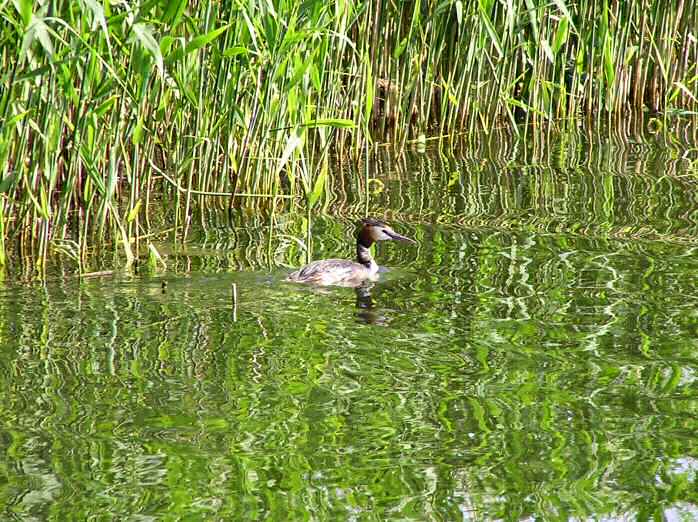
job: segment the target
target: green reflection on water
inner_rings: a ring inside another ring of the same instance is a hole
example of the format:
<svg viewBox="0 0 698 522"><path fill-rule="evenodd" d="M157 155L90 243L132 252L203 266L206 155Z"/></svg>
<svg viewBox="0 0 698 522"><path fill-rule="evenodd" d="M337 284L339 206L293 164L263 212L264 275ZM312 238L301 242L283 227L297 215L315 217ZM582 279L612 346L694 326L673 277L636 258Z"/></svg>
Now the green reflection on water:
<svg viewBox="0 0 698 522"><path fill-rule="evenodd" d="M403 167L384 160L374 166L385 187L369 201L372 213L390 216L398 230L420 240L419 247L380 245L378 260L394 269L369 290L307 288L282 282L288 266L302 262L305 253L289 236L303 237L303 220L280 215L277 229L269 231L266 220L231 223L214 214L181 252L166 252L170 271L161 275L119 276L90 280L56 279L45 287L7 284L0 296L0 381L0 502L3 518L104 519L143 516L198 519L513 519L528 518L698 516L698 292L693 193L680 168L653 148L611 164L613 148L580 165L565 163L543 167L525 158L505 169L498 160L484 166L471 158L412 157ZM337 180L327 208L336 215L313 221L315 256L352 256L352 221L362 208L361 189ZM238 286L237 322L232 319L230 284Z"/></svg>

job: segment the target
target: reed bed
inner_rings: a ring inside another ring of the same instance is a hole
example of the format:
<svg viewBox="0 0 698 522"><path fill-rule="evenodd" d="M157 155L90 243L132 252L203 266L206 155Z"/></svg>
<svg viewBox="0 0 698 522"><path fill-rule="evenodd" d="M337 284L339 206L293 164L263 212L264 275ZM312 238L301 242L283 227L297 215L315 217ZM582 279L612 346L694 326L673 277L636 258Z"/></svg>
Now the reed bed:
<svg viewBox="0 0 698 522"><path fill-rule="evenodd" d="M41 2L0 0L0 228L0 266L6 265L8 255L31 255L41 263L54 251L70 257L82 268L91 245L118 244L128 264L138 255L139 239L152 231L149 211L154 204L165 208L169 226L185 236L196 207L263 209L272 223L280 208L294 212L308 212L327 203L331 156L358 158L378 141L389 141L397 149L430 136L443 137L508 128L514 134L538 137L579 125L628 133L628 122L641 117L659 132L671 132L678 117L698 115L698 4L684 0L641 2L509 0L387 2L317 1L220 2L55 0Z"/></svg>

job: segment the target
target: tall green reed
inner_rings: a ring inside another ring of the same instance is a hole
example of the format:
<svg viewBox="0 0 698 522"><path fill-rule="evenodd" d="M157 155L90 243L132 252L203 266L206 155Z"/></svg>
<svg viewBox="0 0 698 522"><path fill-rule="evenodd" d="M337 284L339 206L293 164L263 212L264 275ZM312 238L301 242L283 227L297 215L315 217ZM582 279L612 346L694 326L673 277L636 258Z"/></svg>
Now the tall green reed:
<svg viewBox="0 0 698 522"><path fill-rule="evenodd" d="M128 264L137 256L152 227L148 210L155 204L168 207L169 226L186 236L195 207L265 211L272 225L279 207L305 212L326 206L330 154L360 156L369 144L388 139L400 150L409 140L505 127L545 140L549 131L579 124L628 132L629 113L653 119L652 125L669 132L677 116L698 114L698 5L684 0L643 2L506 0L386 2L306 1L188 3L181 0L129 3L88 0L16 1L0 3L0 122L0 228L0 265L5 265L8 253L31 254L42 261L54 250L75 259L81 269L89 269L88 246L118 244Z"/></svg>

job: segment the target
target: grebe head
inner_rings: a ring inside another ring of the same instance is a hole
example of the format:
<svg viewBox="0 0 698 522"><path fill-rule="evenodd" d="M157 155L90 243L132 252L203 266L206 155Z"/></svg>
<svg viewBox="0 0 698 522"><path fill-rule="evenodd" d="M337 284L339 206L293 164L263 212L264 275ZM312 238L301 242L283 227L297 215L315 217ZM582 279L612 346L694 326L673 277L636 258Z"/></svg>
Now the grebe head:
<svg viewBox="0 0 698 522"><path fill-rule="evenodd" d="M370 246L374 242L388 240L397 240L416 244L416 242L412 239L397 233L392 228L382 221L370 218L362 219L362 228L359 234L359 241L366 246Z"/></svg>

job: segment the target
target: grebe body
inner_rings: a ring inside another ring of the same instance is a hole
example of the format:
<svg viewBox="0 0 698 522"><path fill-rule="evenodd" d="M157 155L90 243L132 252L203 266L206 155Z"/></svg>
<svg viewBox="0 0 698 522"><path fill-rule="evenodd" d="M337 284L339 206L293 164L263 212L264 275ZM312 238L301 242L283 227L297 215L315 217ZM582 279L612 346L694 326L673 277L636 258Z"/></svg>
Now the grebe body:
<svg viewBox="0 0 698 522"><path fill-rule="evenodd" d="M289 275L287 279L288 281L326 286L330 285L339 286L357 287L368 281L374 281L378 279L379 268L369 250L371 245L376 241L393 240L416 243L414 240L396 233L393 229L383 222L375 219L363 219L362 227L357 237L357 261L337 259L331 259L314 261Z"/></svg>

